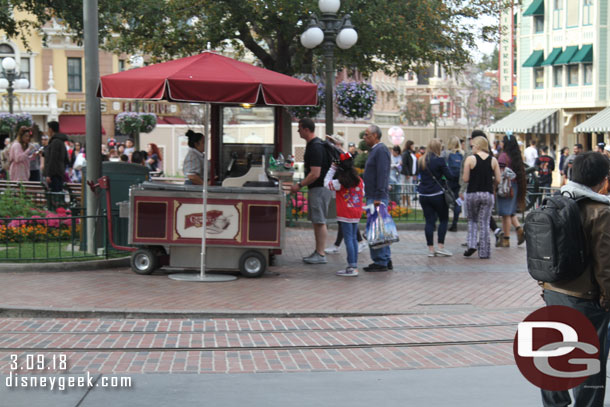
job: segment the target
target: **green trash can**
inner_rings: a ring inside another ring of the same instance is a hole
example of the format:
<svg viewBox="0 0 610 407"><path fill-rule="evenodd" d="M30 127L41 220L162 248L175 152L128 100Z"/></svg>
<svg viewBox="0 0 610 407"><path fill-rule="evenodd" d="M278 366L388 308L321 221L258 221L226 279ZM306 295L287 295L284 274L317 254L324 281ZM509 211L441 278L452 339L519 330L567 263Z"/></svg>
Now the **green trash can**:
<svg viewBox="0 0 610 407"><path fill-rule="evenodd" d="M111 207L113 222L113 237L114 241L117 245L126 246L128 243L128 228L129 218L119 218L119 208L118 203L129 200L129 190L132 185L139 184L149 179L149 169L142 165L123 162L112 162L108 161L102 163L102 176L108 176L110 183ZM107 210L105 192L101 195L101 208L104 213Z"/></svg>

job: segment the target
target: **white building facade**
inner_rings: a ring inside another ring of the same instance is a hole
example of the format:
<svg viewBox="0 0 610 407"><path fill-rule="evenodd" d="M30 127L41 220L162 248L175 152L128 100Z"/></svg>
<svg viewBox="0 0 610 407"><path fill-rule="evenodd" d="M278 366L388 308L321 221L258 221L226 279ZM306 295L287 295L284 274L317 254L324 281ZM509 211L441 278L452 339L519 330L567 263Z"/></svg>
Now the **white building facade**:
<svg viewBox="0 0 610 407"><path fill-rule="evenodd" d="M543 144L555 145L559 148L581 142L587 150L594 148L598 142L608 142L606 133L610 128L609 122L605 131L580 125L610 105L610 76L608 60L609 32L608 0L524 0L521 6L515 5L516 19L515 53L516 77L516 112L493 125L489 130L498 133L514 132L526 142L533 138Z"/></svg>

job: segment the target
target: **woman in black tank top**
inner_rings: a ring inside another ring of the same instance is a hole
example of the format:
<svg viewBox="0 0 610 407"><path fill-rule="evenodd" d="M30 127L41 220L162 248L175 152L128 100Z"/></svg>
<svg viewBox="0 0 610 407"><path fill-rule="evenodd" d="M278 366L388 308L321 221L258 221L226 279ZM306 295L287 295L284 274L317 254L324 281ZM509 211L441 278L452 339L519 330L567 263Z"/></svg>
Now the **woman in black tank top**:
<svg viewBox="0 0 610 407"><path fill-rule="evenodd" d="M466 198L466 212L468 220L468 234L467 239L468 249L464 252L464 256L470 256L478 250L479 258L486 259L490 258L490 236L488 227L494 203L494 189L500 181L500 170L497 160L489 154L489 143L484 137L475 137L472 141L472 147L473 155L465 159L463 180L468 183Z"/></svg>

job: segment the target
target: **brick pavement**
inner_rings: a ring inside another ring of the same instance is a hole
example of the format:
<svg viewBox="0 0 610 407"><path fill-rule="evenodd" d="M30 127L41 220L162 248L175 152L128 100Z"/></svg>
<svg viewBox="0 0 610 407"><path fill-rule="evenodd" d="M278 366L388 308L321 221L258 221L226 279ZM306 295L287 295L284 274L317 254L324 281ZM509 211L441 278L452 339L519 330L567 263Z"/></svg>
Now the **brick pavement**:
<svg viewBox="0 0 610 407"><path fill-rule="evenodd" d="M43 355L49 361L53 355L67 355L68 371L53 370L47 363L47 368L17 371L22 374L59 373L123 374L128 373L246 373L422 369L512 364L512 340L517 324L527 313L523 311L491 311L487 313L437 314L370 317L314 318L136 320L75 319L0 319L0 374L8 374L12 354L16 354L23 361L30 355Z"/></svg>
<svg viewBox="0 0 610 407"><path fill-rule="evenodd" d="M0 272L0 309L65 310L69 311L168 312L216 315L306 314L319 315L344 314L392 314L466 311L523 308L532 309L542 305L537 285L526 273L524 248L493 249L491 261L463 257L461 244L465 239L465 232L449 233L446 240L446 247L457 255L447 258L428 258L423 231L400 231L401 241L392 246L395 271L386 273L362 273L358 278L340 278L333 273L345 265L345 254L329 255L329 265L304 265L299 258L309 254L313 247L313 232L309 229L296 229L288 228L285 253L278 257L278 266L271 268L266 275L258 279L241 278L233 282L212 284L181 282L168 279L167 272L159 271L150 276L135 275L129 268L106 270L67 272ZM364 265L370 262L367 252L360 256L359 264Z"/></svg>

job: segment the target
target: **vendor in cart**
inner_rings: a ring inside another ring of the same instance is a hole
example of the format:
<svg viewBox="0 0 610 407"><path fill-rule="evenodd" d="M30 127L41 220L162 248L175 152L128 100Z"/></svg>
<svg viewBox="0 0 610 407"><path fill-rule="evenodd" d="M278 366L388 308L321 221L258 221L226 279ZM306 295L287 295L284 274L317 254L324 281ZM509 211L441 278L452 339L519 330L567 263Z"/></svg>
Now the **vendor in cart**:
<svg viewBox="0 0 610 407"><path fill-rule="evenodd" d="M183 172L187 178L185 181L185 185L203 185L203 178L205 158L203 153L205 148L203 133L197 133L191 130L187 130L186 136L188 139L188 143L189 149L183 163Z"/></svg>

